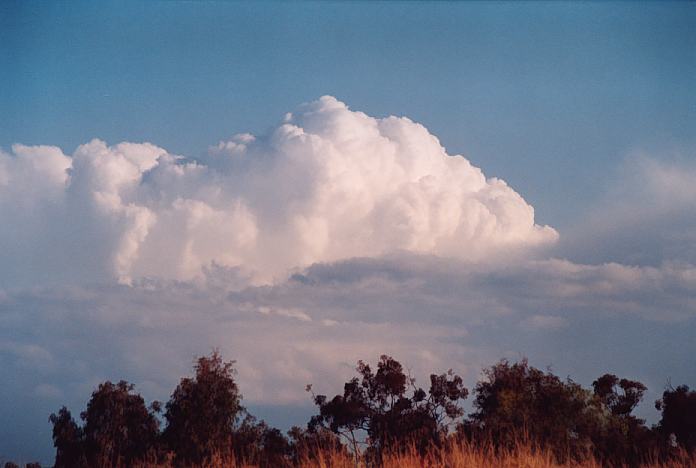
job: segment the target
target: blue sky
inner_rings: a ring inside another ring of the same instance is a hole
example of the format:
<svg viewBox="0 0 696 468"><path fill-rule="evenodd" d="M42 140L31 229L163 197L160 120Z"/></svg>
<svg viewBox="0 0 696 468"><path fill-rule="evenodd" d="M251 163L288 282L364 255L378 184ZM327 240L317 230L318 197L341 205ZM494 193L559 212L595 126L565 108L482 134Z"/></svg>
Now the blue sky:
<svg viewBox="0 0 696 468"><path fill-rule="evenodd" d="M597 3L371 3L222 2L66 3L4 2L1 7L0 92L0 145L6 148L13 143L57 145L68 151L96 136L110 142L149 141L190 157L206 151L207 146L238 132L259 133L294 106L328 93L373 116L405 115L427 126L452 153L462 153L489 172L508 181L537 207L539 220L557 225L572 222L573 215L555 202L560 198L572 207L584 208L627 154L639 148L664 152L693 148L696 99L692 84L696 71L696 12L689 2Z"/></svg>
<svg viewBox="0 0 696 468"><path fill-rule="evenodd" d="M390 352L421 376L454 367L471 387L481 368L500 358L528 356L532 364L572 376L585 385L605 371L640 380L650 388L640 414L653 423L657 416L651 404L667 382L695 385L696 256L696 4L684 2L428 2L113 2L0 2L0 363L5 380L0 388L0 420L14 422L0 427L0 457L50 462L53 454L47 415L65 403L78 415L95 385L107 379L132 381L148 400L166 400L194 357L219 346L225 357L237 360L239 381L247 406L276 425L302 424L311 410L303 385L311 382L319 392L337 391L357 359L371 360Z"/></svg>

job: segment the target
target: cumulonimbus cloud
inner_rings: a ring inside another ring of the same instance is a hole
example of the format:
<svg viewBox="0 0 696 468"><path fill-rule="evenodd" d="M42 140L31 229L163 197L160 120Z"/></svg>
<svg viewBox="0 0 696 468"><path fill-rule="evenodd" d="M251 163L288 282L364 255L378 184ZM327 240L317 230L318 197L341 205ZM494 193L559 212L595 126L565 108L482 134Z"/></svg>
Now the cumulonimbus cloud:
<svg viewBox="0 0 696 468"><path fill-rule="evenodd" d="M69 157L56 147L14 145L11 154L0 153L0 218L6 227L0 234L0 253L13 271L12 278L37 280L61 278L116 278L125 283L142 276L189 280L201 276L212 264L232 269L255 284L285 278L292 268L361 256L372 257L399 250L446 256L476 262L556 241L556 230L535 224L533 208L501 179L487 178L463 156L449 156L436 137L421 125L403 117L374 118L352 110L333 97L326 96L300 107L264 137L241 134L212 148L207 158L196 161L177 156L151 144L120 143L112 147L97 139L81 146Z"/></svg>

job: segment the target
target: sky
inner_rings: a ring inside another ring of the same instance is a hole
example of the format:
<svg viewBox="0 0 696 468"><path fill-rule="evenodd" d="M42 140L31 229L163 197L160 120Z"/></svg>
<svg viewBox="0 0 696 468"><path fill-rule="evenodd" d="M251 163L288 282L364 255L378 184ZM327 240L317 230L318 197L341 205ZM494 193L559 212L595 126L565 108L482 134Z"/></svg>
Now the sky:
<svg viewBox="0 0 696 468"><path fill-rule="evenodd" d="M501 358L529 357L531 362L588 385L605 371L640 380L650 388L640 414L655 423L653 403L667 383L696 385L696 89L696 5L685 2L606 3L404 2L183 2L53 3L12 1L0 3L0 369L0 420L14 422L0 427L0 458L52 461L49 414L64 404L78 414L98 383L107 379L132 381L147 400L166 400L180 377L189 374L192 360L216 347L236 363L245 404L255 413L282 427L304 423L312 411L305 384L325 393L338 392L359 359L371 361L388 352L420 376L453 368L472 386L483 368Z"/></svg>

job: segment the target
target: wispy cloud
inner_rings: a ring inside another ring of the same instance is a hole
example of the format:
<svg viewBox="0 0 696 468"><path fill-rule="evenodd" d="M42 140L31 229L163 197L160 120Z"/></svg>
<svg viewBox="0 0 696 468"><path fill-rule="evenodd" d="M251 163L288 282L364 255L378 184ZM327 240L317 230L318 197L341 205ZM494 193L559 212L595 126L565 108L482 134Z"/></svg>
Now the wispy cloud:
<svg viewBox="0 0 696 468"><path fill-rule="evenodd" d="M579 217L576 225L562 236L559 248L561 252L576 261L594 263L612 261L625 264L658 266L666 261L696 264L696 166L692 153L650 155L643 153L635 153L627 157L607 191L589 213Z"/></svg>

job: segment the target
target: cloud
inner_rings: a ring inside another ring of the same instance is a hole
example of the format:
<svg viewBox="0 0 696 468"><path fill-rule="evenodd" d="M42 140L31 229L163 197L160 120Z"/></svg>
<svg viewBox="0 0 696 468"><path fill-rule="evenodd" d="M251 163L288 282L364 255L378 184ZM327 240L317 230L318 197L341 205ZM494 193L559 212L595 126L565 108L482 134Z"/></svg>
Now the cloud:
<svg viewBox="0 0 696 468"><path fill-rule="evenodd" d="M627 157L620 170L612 179L610 185L597 204L588 213L578 216L578 224L565 230L558 247L558 252L574 261L585 263L612 262L635 265L650 265L658 267L665 262L679 262L696 264L696 164L693 157L685 154L669 155L648 155L644 153L636 153Z"/></svg>
<svg viewBox="0 0 696 468"><path fill-rule="evenodd" d="M30 291L8 293L0 305L3 321L0 330L0 357L8 368L24 369L14 385L38 385L49 382L67 395L86 395L102 380L126 378L143 385L152 397L165 399L179 377L188 373L192 358L218 346L226 357L237 359L241 386L248 401L278 404L305 404L304 384L313 382L335 391L353 371L354 362L388 353L406 362L421 379L429 372L453 367L473 381L481 367L503 356L535 353L550 361L564 362L568 337L582 337L583 326L592 334L606 326L613 331L600 339L627 336L632 343L613 358L630 363L636 347L665 347L663 343L631 339L647 330L677 326L688 328L696 319L696 267L642 268L614 265L579 265L564 261L528 261L514 267L498 266L476 271L463 261L418 255L353 260L313 266L278 284L230 290L214 285L164 281L117 285L41 288ZM587 363L599 372L606 359ZM565 337L554 345L554 336Z"/></svg>
<svg viewBox="0 0 696 468"><path fill-rule="evenodd" d="M126 283L145 277L187 280L204 278L206 270L218 266L237 270L237 277L257 284L283 280L292 269L359 256L375 257L399 250L453 257L471 262L485 263L527 253L532 248L553 243L558 238L555 229L534 224L534 209L501 179L488 178L461 155L449 155L427 128L406 118L390 117L379 119L352 110L331 96L301 106L263 137L242 134L211 148L209 156L194 162L150 144L121 143L112 147L97 139L81 146L69 157L56 147L15 145L11 154L0 153L0 219L13 226L1 233L3 265L0 276L8 284L38 284L116 279Z"/></svg>
<svg viewBox="0 0 696 468"><path fill-rule="evenodd" d="M568 321L564 318L552 315L532 315L521 322L522 326L527 329L534 330L556 329L565 327L568 325Z"/></svg>
<svg viewBox="0 0 696 468"><path fill-rule="evenodd" d="M138 280L127 286L113 282L99 285L58 286L6 291L0 299L0 364L8 378L0 392L0 399L9 403L0 409L8 420L19 421L12 440L36 440L35 427L45 425L46 416L64 403L78 413L100 381L125 379L134 383L147 400L167 400L180 377L190 374L194 356L206 354L217 346L227 359L235 359L239 383L246 405L284 405L306 408L312 406L304 386L313 382L315 391L331 394L340 391L342 383L353 376L357 359L372 361L387 353L399 359L421 383L426 383L428 374L454 368L471 388L482 368L505 356L514 360L526 355L535 366L553 365L558 375L569 375L587 385L604 371L645 381L651 391L645 401L657 398L668 377L676 383L689 383L696 371L690 358L696 350L691 332L696 324L696 266L631 267L615 264L585 265L559 260L531 260L473 268L468 262L429 255L400 253L378 258L357 258L313 265L271 285L240 287L225 280L237 275L219 266L206 272L206 281ZM52 453L49 431L45 433L45 453Z"/></svg>
<svg viewBox="0 0 696 468"><path fill-rule="evenodd" d="M529 356L534 366L553 364L560 375L570 374L587 385L603 371L646 381L655 399L668 377L679 383L696 374L693 364L696 291L694 165L683 161L668 163L645 157L631 159L599 209L563 235L554 259L549 253L558 236L554 229L534 223L534 209L501 179L487 178L461 155L449 155L432 134L407 118L374 118L352 110L332 97L325 97L296 109L265 135L239 134L210 148L209 155L193 161L151 144L89 142L68 155L54 147L13 145L11 153L0 153L0 365L9 377L1 389L0 416L18 422L14 439L34 440L36 422L64 403L77 412L100 381L125 379L134 382L147 399L166 399L180 377L189 373L193 357L219 347L227 359L237 359L238 379L247 404L308 406L307 382L323 393L338 392L359 359L373 360L385 353L395 356L423 383L429 373L455 368L471 387L482 368L503 357ZM51 453L50 436L46 428L45 451Z"/></svg>

